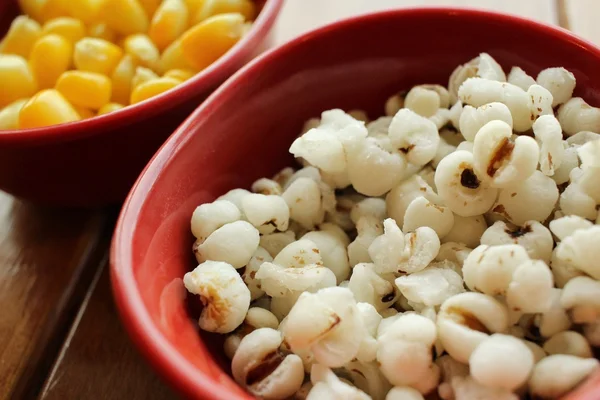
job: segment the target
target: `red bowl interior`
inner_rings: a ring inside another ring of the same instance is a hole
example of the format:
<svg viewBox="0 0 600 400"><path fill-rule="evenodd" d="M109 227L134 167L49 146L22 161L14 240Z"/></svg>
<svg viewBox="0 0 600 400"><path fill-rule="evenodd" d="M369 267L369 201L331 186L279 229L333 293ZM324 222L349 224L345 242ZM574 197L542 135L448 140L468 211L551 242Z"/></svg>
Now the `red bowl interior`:
<svg viewBox="0 0 600 400"><path fill-rule="evenodd" d="M181 277L196 264L191 254L192 236L189 231L190 214L198 204L211 201L231 188L248 186L257 178L271 175L292 162L287 150L305 120L331 107L366 109L372 117L382 115L385 98L416 83L445 83L454 67L486 50L507 69L517 64L534 76L546 66L564 66L575 74L578 82L577 94L600 106L600 50L563 30L515 17L478 11L450 9L405 9L384 12L342 21L309 33L263 56L240 71L219 89L183 124L154 157L132 190L124 207L116 230L111 257L112 279L115 297L124 323L139 348L160 373L176 388L189 397L212 399L245 399L249 397L229 378L219 337L199 333L194 318L198 313L187 300ZM600 388L596 382L586 390L600 398Z"/></svg>
<svg viewBox="0 0 600 400"><path fill-rule="evenodd" d="M154 153L179 124L220 84L261 50L260 44L266 41L284 0L258 0L261 11L248 34L221 58L191 79L172 90L148 100L112 113L77 122L35 129L0 131L0 189L33 201L72 206L98 206L122 201L142 169ZM16 0L0 0L0 38L4 35L14 17L20 13Z"/></svg>

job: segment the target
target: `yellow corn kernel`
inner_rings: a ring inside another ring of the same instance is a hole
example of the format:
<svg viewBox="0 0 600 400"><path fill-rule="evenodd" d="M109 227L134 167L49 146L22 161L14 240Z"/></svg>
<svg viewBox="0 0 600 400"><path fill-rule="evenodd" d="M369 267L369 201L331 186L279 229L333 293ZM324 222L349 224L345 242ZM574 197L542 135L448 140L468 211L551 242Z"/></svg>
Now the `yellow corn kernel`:
<svg viewBox="0 0 600 400"><path fill-rule="evenodd" d="M114 112L124 108L125 107L121 104L117 103L108 103L99 109L97 115L102 115Z"/></svg>
<svg viewBox="0 0 600 400"><path fill-rule="evenodd" d="M132 91L139 85L148 81L155 80L159 78L159 76L151 70L147 68L141 67L137 67L134 76L132 80L131 85Z"/></svg>
<svg viewBox="0 0 600 400"><path fill-rule="evenodd" d="M19 113L22 107L29 99L20 99L8 105L2 109L0 109L0 130L9 130L18 129L19 125Z"/></svg>
<svg viewBox="0 0 600 400"><path fill-rule="evenodd" d="M75 67L80 70L100 73L109 76L119 62L123 54L122 50L114 44L102 39L86 37L75 43L73 58Z"/></svg>
<svg viewBox="0 0 600 400"><path fill-rule="evenodd" d="M191 21L193 25L203 21L208 18L215 15L229 13L239 13L243 15L246 20L253 20L256 15L256 8L254 2L250 0L205 0L194 16Z"/></svg>
<svg viewBox="0 0 600 400"><path fill-rule="evenodd" d="M70 0L65 6L69 15L73 17L81 20L87 24L98 21L99 17L100 6L102 5L103 0Z"/></svg>
<svg viewBox="0 0 600 400"><path fill-rule="evenodd" d="M12 22L9 29L4 38L0 43L0 53L16 54L26 58L28 58L32 48L37 39L41 36L42 29L36 21L26 16L17 16Z"/></svg>
<svg viewBox="0 0 600 400"><path fill-rule="evenodd" d="M121 60L111 75L112 85L112 94L111 99L115 102L124 104L128 104L129 102L132 86L132 81L136 72L136 65L133 59L130 55L125 55Z"/></svg>
<svg viewBox="0 0 600 400"><path fill-rule="evenodd" d="M37 21L41 21L41 14L43 8L47 2L47 0L18 0L19 6L22 11L28 16L36 20Z"/></svg>
<svg viewBox="0 0 600 400"><path fill-rule="evenodd" d="M139 0L140 5L141 5L149 19L151 19L154 14L159 7L162 1L163 0Z"/></svg>
<svg viewBox="0 0 600 400"><path fill-rule="evenodd" d="M56 88L69 102L75 106L93 109L98 109L110 101L111 93L111 80L106 76L98 73L83 71L67 71L61 75L56 84Z"/></svg>
<svg viewBox="0 0 600 400"><path fill-rule="evenodd" d="M93 110L88 109L88 108L73 106L73 107L79 115L80 115L81 119L88 119L93 117L96 116L96 115Z"/></svg>
<svg viewBox="0 0 600 400"><path fill-rule="evenodd" d="M82 21L78 19L67 17L60 17L48 21L44 25L42 29L43 34L57 34L63 37L73 43L75 43L85 36L85 27Z"/></svg>
<svg viewBox="0 0 600 400"><path fill-rule="evenodd" d="M170 77L182 81L182 82L187 80L193 77L195 74L194 72L190 70L180 69L173 69L168 71L162 76L166 77Z"/></svg>
<svg viewBox="0 0 600 400"><path fill-rule="evenodd" d="M124 35L129 35L137 33L142 33L147 31L149 24L149 18L138 0L104 0L100 11L101 19L112 29L118 33Z"/></svg>
<svg viewBox="0 0 600 400"><path fill-rule="evenodd" d="M159 50L163 50L180 36L187 29L188 15L187 7L183 0L164 0L153 16L149 28L148 35Z"/></svg>
<svg viewBox="0 0 600 400"><path fill-rule="evenodd" d="M26 60L20 56L10 54L2 55L0 57L0 109L15 101L22 98L26 98L31 96L36 92L37 86L34 75L31 70Z"/></svg>
<svg viewBox="0 0 600 400"><path fill-rule="evenodd" d="M97 38L105 40L113 43L116 39L116 33L105 24L103 23L96 23L91 25L90 25L87 32L89 37Z"/></svg>
<svg viewBox="0 0 600 400"><path fill-rule="evenodd" d="M42 37L36 42L32 50L29 60L29 64L32 71L36 78L39 89L50 88L54 86L59 76L69 68L72 55L72 44L62 36L55 34L50 34Z"/></svg>
<svg viewBox="0 0 600 400"><path fill-rule="evenodd" d="M45 6L42 11L42 22L45 22L55 18L68 15L67 10L67 4L73 0L48 0Z"/></svg>
<svg viewBox="0 0 600 400"><path fill-rule="evenodd" d="M229 50L241 37L243 31L244 21L244 17L238 13L230 13L228 14L221 14L210 17L191 28L182 35L181 40L182 53L187 61L198 70L202 70L214 62Z"/></svg>
<svg viewBox="0 0 600 400"><path fill-rule="evenodd" d="M70 103L56 90L52 89L46 89L39 92L23 105L19 114L19 128L24 129L41 127L82 120L80 116Z"/></svg>
<svg viewBox="0 0 600 400"><path fill-rule="evenodd" d="M135 62L140 65L155 70L159 70L160 53L149 37L143 34L136 34L127 37L124 42L124 48L126 53L132 56Z"/></svg>
<svg viewBox="0 0 600 400"><path fill-rule="evenodd" d="M19 4L21 8L25 13L39 22L43 22L62 16L67 15L65 5L69 0L19 0Z"/></svg>
<svg viewBox="0 0 600 400"><path fill-rule="evenodd" d="M184 56L182 46L182 42L180 37L172 43L165 49L161 55L160 62L160 70L165 71L173 69L188 69L195 70L193 66L188 62Z"/></svg>
<svg viewBox="0 0 600 400"><path fill-rule="evenodd" d="M205 1L206 0L183 0L185 1L190 19L195 16L197 12L203 5Z"/></svg>
<svg viewBox="0 0 600 400"><path fill-rule="evenodd" d="M132 92L131 97L130 103L134 104L138 103L165 92L175 87L182 82L179 80L167 77L163 77L144 82L134 88Z"/></svg>

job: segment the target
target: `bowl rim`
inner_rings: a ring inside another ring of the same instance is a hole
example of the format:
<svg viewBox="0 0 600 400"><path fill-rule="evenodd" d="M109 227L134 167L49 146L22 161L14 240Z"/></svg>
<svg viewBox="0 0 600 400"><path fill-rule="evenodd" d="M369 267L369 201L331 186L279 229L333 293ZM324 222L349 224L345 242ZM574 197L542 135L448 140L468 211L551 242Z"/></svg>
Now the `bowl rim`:
<svg viewBox="0 0 600 400"><path fill-rule="evenodd" d="M155 154L146 166L131 189L124 203L115 228L110 255L110 274L113 294L121 320L134 343L152 365L172 387L188 397L218 399L225 397L234 400L248 399L230 392L197 369L167 340L154 323L145 307L134 276L132 259L133 255L132 240L138 227L140 211L145 207L146 197L164 170L177 156L180 150L195 136L191 129L199 119L226 100L247 75L269 64L271 60L281 58L306 42L316 40L330 31L343 30L357 23L391 17L402 18L438 16L449 17L479 18L519 26L546 34L550 37L559 38L594 54L600 59L600 47L563 28L512 14L467 7L431 7L398 8L373 12L345 18L308 31L264 53L240 69L207 98L176 130Z"/></svg>
<svg viewBox="0 0 600 400"><path fill-rule="evenodd" d="M272 27L276 18L282 7L284 0L265 0L262 8L248 33L220 58L188 80L173 89L136 104L127 106L117 111L83 120L44 127L24 129L6 130L0 130L0 145L8 143L23 143L47 141L64 141L104 134L102 127L107 127L109 132L119 127L133 124L135 120L162 110L166 111L172 109L224 80L231 74L235 72L235 67L244 61L268 34Z"/></svg>

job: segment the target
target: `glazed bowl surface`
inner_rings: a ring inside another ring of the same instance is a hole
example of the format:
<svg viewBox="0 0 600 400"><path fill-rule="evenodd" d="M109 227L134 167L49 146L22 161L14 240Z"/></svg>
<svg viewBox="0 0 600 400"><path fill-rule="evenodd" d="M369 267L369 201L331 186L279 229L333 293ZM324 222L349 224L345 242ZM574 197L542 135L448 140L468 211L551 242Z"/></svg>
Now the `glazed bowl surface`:
<svg viewBox="0 0 600 400"><path fill-rule="evenodd" d="M513 64L520 66L533 76L546 67L563 66L574 73L578 83L576 93L593 105L600 106L600 49L564 30L511 16L464 9L428 8L393 10L343 20L308 33L263 55L239 71L205 101L175 132L152 159L129 194L117 226L111 253L111 274L114 293L122 320L137 346L156 369L173 387L188 398L238 400L251 398L229 376L228 363L223 353L221 336L199 332L197 300L186 295L181 278L196 265L191 249L190 216L197 205L211 201L233 188L247 188L258 178L272 175L285 166L295 165L287 150L307 119L319 116L323 110L334 108L366 110L372 119L382 115L385 100L394 93L420 83L446 83L453 68L487 51L508 71ZM600 398L600 386L597 380L573 399Z"/></svg>

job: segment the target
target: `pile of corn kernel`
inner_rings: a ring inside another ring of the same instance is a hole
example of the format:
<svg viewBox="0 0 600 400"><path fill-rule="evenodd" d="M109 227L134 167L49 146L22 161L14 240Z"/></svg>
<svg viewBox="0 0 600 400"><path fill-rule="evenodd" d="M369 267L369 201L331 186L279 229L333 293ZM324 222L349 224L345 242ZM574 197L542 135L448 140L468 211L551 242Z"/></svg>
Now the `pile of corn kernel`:
<svg viewBox="0 0 600 400"><path fill-rule="evenodd" d="M0 130L33 128L77 121L112 112L143 101L172 89L208 66L224 54L247 32L256 13L255 4L250 0L19 0L25 14L15 18L0 45Z"/></svg>
<svg viewBox="0 0 600 400"><path fill-rule="evenodd" d="M453 70L447 85L423 84L391 96L385 104L385 115L373 120L362 110L331 109L308 121L289 149L303 168L285 168L271 178L259 178L247 190L238 188L196 208L190 217L197 267L184 275L183 284L203 305L198 321L201 330L225 334L223 351L231 361L231 374L237 383L257 398L275 400L537 400L562 398L593 374L600 374L600 362L596 357L600 342L600 109L573 95L577 77L563 67L545 68L535 78L515 65L507 74L489 54L484 53Z"/></svg>

